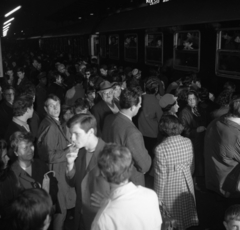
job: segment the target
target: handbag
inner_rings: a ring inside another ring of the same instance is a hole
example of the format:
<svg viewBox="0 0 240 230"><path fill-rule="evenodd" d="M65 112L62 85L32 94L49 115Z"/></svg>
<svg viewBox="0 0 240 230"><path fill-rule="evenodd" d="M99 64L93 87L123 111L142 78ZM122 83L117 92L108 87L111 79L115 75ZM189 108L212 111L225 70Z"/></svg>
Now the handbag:
<svg viewBox="0 0 240 230"><path fill-rule="evenodd" d="M176 219L172 218L168 210L167 209L166 205L163 203L162 202L159 206L162 218L162 223L161 230L178 230L178 223Z"/></svg>

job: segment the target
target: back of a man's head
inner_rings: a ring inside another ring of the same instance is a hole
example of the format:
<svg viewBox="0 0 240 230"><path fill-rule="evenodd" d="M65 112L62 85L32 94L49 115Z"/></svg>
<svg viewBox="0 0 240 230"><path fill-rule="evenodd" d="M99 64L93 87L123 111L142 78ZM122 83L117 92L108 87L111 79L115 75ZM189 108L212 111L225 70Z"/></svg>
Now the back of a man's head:
<svg viewBox="0 0 240 230"><path fill-rule="evenodd" d="M139 102L139 98L141 95L141 91L137 90L134 88L135 89L129 88L131 89L126 89L122 90L120 97L120 105L121 109L128 109L132 107L132 106L136 106Z"/></svg>
<svg viewBox="0 0 240 230"><path fill-rule="evenodd" d="M28 111L26 110L32 108L33 104L33 98L31 96L27 96L27 95L25 96L21 96L16 99L13 104L13 116L17 117L22 116Z"/></svg>
<svg viewBox="0 0 240 230"><path fill-rule="evenodd" d="M22 192L11 205L11 220L12 230L44 230L48 229L51 220L52 208L52 201L50 196L45 190L41 189L27 189Z"/></svg>
<svg viewBox="0 0 240 230"><path fill-rule="evenodd" d="M103 175L109 183L118 184L120 184L124 182L130 178L132 171L132 155L128 148L126 147L115 144L109 143L111 144L106 144L103 150L102 151L99 155L98 162L98 166L101 171Z"/></svg>

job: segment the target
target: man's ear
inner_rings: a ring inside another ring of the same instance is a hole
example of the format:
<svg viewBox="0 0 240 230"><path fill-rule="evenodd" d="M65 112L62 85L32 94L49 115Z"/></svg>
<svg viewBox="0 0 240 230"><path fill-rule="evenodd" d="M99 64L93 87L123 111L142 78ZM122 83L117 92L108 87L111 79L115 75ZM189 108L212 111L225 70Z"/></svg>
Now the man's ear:
<svg viewBox="0 0 240 230"><path fill-rule="evenodd" d="M132 105L130 109L132 112L135 108L134 104L133 107Z"/></svg>
<svg viewBox="0 0 240 230"><path fill-rule="evenodd" d="M228 230L228 226L226 221L223 221L224 227L225 225L226 230Z"/></svg>
<svg viewBox="0 0 240 230"><path fill-rule="evenodd" d="M18 157L18 153L15 151L14 150L14 154Z"/></svg>
<svg viewBox="0 0 240 230"><path fill-rule="evenodd" d="M44 109L47 114L47 108L48 107L44 106Z"/></svg>

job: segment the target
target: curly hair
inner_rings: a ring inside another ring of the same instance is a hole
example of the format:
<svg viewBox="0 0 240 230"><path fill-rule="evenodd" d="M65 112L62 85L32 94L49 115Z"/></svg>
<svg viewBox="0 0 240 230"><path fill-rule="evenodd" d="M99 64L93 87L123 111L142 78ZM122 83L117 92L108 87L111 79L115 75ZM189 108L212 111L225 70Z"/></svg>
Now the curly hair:
<svg viewBox="0 0 240 230"><path fill-rule="evenodd" d="M184 129L184 128L180 121L176 116L172 115L164 115L161 119L159 123L159 131L164 137L168 137L173 136L180 135Z"/></svg>
<svg viewBox="0 0 240 230"><path fill-rule="evenodd" d="M133 166L132 155L128 148L126 147L111 143L107 144L106 144L104 148L99 155L98 160L98 166L103 175L109 183L120 184L125 181L129 179L131 175Z"/></svg>

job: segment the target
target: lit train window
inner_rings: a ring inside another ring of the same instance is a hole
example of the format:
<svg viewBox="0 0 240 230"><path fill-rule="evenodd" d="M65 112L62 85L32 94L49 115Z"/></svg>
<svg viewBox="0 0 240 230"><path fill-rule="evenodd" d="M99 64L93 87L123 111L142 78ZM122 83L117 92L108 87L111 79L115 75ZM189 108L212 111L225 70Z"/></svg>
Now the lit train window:
<svg viewBox="0 0 240 230"><path fill-rule="evenodd" d="M231 29L225 29L217 32L217 44L216 57L216 61L215 70L217 75L220 76L235 78L239 79L240 77L240 64L239 66L240 60L240 28L235 28Z"/></svg>
<svg viewBox="0 0 240 230"><path fill-rule="evenodd" d="M110 34L108 43L109 45L109 58L112 59L119 59L119 36L117 35L111 35Z"/></svg>
<svg viewBox="0 0 240 230"><path fill-rule="evenodd" d="M182 31L174 34L174 62L173 67L176 69L184 70L188 71L193 70L198 72L200 69L200 39L201 39L199 31Z"/></svg>
<svg viewBox="0 0 240 230"><path fill-rule="evenodd" d="M138 35L136 34L126 34L124 37L124 57L125 61L132 62L137 62L138 60Z"/></svg>
<svg viewBox="0 0 240 230"><path fill-rule="evenodd" d="M145 63L151 65L162 65L163 61L163 37L162 33L150 33L145 35Z"/></svg>
<svg viewBox="0 0 240 230"><path fill-rule="evenodd" d="M106 58L106 36L105 35L101 35L100 38L100 57L105 58Z"/></svg>

